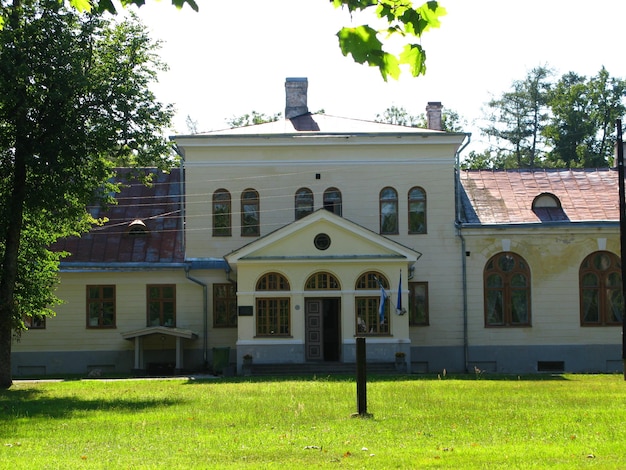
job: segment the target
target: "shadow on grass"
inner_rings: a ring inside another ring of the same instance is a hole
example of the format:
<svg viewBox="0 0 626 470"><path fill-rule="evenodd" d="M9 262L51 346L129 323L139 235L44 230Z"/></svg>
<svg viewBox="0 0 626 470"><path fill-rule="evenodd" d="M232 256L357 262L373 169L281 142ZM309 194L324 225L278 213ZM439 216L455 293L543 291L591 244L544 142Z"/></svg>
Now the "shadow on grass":
<svg viewBox="0 0 626 470"><path fill-rule="evenodd" d="M367 382L443 381L457 380L476 381L567 381L572 380L563 374L529 374L525 375L507 374L471 374L413 374L409 375L373 374L367 376ZM256 383L297 381L342 382L356 382L356 375L342 374L336 374L326 375L322 374L294 375L277 375L223 377L217 380L196 378L185 383L191 385L213 383L217 385L221 383Z"/></svg>
<svg viewBox="0 0 626 470"><path fill-rule="evenodd" d="M66 418L77 412L100 411L123 411L134 412L157 407L166 407L173 406L182 402L182 400L172 399L129 399L117 398L88 400L75 397L50 397L43 391L35 389L11 389L0 391L0 423L26 417L30 418L41 417L56 419Z"/></svg>

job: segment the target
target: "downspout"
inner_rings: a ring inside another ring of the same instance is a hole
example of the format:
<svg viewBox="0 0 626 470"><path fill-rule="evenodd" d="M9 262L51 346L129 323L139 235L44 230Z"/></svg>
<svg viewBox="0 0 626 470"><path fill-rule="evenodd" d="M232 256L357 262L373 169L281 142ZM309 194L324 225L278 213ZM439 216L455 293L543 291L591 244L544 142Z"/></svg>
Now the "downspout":
<svg viewBox="0 0 626 470"><path fill-rule="evenodd" d="M455 190L456 194L456 216L455 225L457 230L457 234L461 241L462 282L463 324L463 352L465 373L469 372L469 349L468 326L467 282L466 241L462 233L461 210L461 194L460 171L460 153L468 146L471 141L471 133L466 133L467 139L465 144L456 151L456 170L455 172L456 186Z"/></svg>
<svg viewBox="0 0 626 470"><path fill-rule="evenodd" d="M191 267L185 266L185 272L186 278L190 281L199 285L203 288L203 366L205 370L208 368L208 299L208 285L197 279L192 277L189 272Z"/></svg>

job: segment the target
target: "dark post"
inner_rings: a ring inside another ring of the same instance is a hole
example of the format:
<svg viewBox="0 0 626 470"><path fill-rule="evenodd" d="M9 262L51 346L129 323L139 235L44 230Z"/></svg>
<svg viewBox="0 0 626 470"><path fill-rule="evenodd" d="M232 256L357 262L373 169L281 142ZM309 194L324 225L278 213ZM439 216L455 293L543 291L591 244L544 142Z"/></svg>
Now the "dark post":
<svg viewBox="0 0 626 470"><path fill-rule="evenodd" d="M366 345L364 337L356 337L356 355L357 377L357 398L358 416L367 416L366 377Z"/></svg>
<svg viewBox="0 0 626 470"><path fill-rule="evenodd" d="M620 228L620 242L622 278L622 292L626 303L626 211L625 185L624 176L624 157L622 133L622 126L621 119L616 120L617 134L617 163L618 169ZM622 353L624 378L626 381L626 315L622 314ZM624 310L626 314L626 307Z"/></svg>

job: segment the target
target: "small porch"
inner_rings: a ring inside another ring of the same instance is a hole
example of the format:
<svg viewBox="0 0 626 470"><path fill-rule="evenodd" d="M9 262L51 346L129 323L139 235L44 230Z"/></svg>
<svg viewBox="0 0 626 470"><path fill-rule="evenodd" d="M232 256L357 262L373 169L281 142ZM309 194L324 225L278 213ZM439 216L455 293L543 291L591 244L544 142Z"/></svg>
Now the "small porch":
<svg viewBox="0 0 626 470"><path fill-rule="evenodd" d="M168 337L175 337L175 368L174 373L180 373L184 370L183 355L184 349L183 344L183 340L194 340L198 338L198 335L192 331L187 329L166 327L162 326L153 326L121 333L121 335L125 340L134 340L134 367L133 371L137 373L146 373L146 366L144 356L144 338L154 335L161 335L163 338Z"/></svg>

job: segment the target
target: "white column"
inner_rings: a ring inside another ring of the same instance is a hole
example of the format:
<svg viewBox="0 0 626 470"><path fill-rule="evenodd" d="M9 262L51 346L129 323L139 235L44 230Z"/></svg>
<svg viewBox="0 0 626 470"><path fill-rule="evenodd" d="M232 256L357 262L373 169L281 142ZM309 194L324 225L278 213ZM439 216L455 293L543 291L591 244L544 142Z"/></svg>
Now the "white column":
<svg viewBox="0 0 626 470"><path fill-rule="evenodd" d="M140 336L136 336L138 337L135 337L135 369L138 370L142 370L143 368L143 360L142 339L144 339Z"/></svg>
<svg viewBox="0 0 626 470"><path fill-rule="evenodd" d="M182 369L183 361L183 357L182 338L178 336L176 338L176 367L177 371Z"/></svg>

